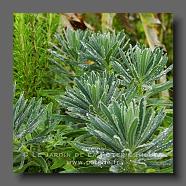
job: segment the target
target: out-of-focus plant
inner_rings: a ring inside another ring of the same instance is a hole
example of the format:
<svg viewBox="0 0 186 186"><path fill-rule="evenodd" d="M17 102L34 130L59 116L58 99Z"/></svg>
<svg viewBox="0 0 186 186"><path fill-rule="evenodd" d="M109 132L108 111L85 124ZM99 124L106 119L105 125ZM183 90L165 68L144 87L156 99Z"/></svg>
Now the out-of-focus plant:
<svg viewBox="0 0 186 186"><path fill-rule="evenodd" d="M17 83L16 94L17 97L23 90L25 93L25 98L40 97L39 91L45 89L50 89L52 86L52 81L50 77L49 64L49 53L46 51L49 47L49 42L52 40L53 36L57 29L59 22L59 14L33 14L15 13L13 19L14 17L13 50L13 73L14 79ZM44 99L47 103L49 100Z"/></svg>
<svg viewBox="0 0 186 186"><path fill-rule="evenodd" d="M162 25L161 24L160 20L152 13L140 13L140 16L142 23L148 43L151 49L153 49L158 46L161 47L166 51L166 49L164 45L161 42L158 36L158 26ZM166 90L161 93L162 95L163 96L167 98L169 97L169 93L168 90ZM160 82L165 83L166 83L166 74L165 74L160 78Z"/></svg>

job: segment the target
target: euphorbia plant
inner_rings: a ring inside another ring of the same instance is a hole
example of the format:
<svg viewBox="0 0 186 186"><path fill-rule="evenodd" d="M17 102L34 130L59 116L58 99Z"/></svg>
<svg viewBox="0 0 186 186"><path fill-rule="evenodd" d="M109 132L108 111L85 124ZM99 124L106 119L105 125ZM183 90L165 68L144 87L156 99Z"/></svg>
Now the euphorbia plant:
<svg viewBox="0 0 186 186"><path fill-rule="evenodd" d="M51 137L50 132L54 130L55 126L61 121L61 116L57 114L52 114L52 102L44 106L42 103L42 98L37 100L33 97L30 101L24 98L24 94L22 93L19 98L14 105L13 110L13 171L17 173L21 173L25 171L29 167L36 166L39 172L40 168L44 173L48 173L49 169L46 160L42 156L38 156L38 152L34 149L40 148L44 142L48 141Z"/></svg>
<svg viewBox="0 0 186 186"><path fill-rule="evenodd" d="M78 56L78 61L77 66L82 67L82 77L76 77L74 80L74 87L66 89L66 94L57 99L60 104L67 109L69 114L73 117L82 119L89 133L97 139L97 144L88 144L80 138L81 142L77 140L74 141L75 146L86 152L94 154L98 163L92 164L95 166L103 166L103 161L109 161L108 169L112 172L147 172L153 168L153 171L158 172L163 171L165 167L168 167L168 171L172 173L172 125L170 121L165 128L162 124L165 120L167 106L158 95L161 91L168 89L172 87L172 80L162 84L157 84L160 77L171 71L173 66L166 67L168 58L159 47L152 50L148 48L141 47L137 45L133 47L125 40L125 35L123 32L119 33L88 33L84 32L86 39L83 37L74 37L74 42L80 44L83 52L75 50ZM62 55L68 56L68 50L61 50ZM73 35L76 31L67 30L67 35ZM150 104L155 97L157 102L152 105ZM92 63L85 64L86 60L92 60ZM172 109L172 104L170 101L169 109ZM71 43L72 47L76 45ZM62 61L63 65L66 60ZM119 164L114 163L119 161Z"/></svg>
<svg viewBox="0 0 186 186"><path fill-rule="evenodd" d="M97 148L95 145L88 146L82 143L75 143L78 147L87 152L94 155L97 155L98 162L95 166L104 166L105 161L109 162L110 167L110 171L115 172L143 172L147 169L151 167L167 167L171 166L172 162L170 155L171 151L167 153L168 152L163 151L167 149L172 145L172 139L170 138L172 131L172 125L162 131L157 134L159 135L154 135L158 128L162 122L165 116L165 112L161 110L157 112L150 108L146 108L146 102L145 98L141 98L138 106L134 101L129 105L125 105L125 103L120 103L113 101L107 108L102 102L100 106L103 114L102 116L94 115L88 115L89 122L87 124L87 130L99 140L103 143L105 147L101 147Z"/></svg>

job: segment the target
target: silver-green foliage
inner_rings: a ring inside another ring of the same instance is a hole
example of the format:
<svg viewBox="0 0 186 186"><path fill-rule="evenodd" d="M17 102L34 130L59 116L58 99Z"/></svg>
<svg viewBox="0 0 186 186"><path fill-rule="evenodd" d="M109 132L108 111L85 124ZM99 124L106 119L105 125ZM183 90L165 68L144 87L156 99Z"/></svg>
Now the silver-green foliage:
<svg viewBox="0 0 186 186"><path fill-rule="evenodd" d="M128 172L132 173L153 171L160 172L168 167L170 173L172 170L172 147L173 131L171 122L166 124L166 127L161 125L165 120L166 115L165 104L157 95L159 93L172 87L172 80L162 83L157 83L158 80L172 70L173 65L167 67L167 57L160 48L156 48L152 50L149 48L142 48L137 45L133 47L128 45L124 32L114 33L98 33L84 32L67 30L64 41L61 41L63 50L59 49L63 56L58 56L63 64L65 61L65 57L71 61L73 59L78 67L83 67L81 77L74 78L74 84L73 88L67 88L65 95L58 98L58 102L68 110L68 114L76 118L81 118L84 122L89 133L97 139L97 144L90 144L82 142L83 136L79 137L74 143L78 148L96 157L92 164L98 167L109 167L110 172ZM157 104L151 105L155 98ZM85 34L87 37L79 36ZM58 55L54 50L53 54Z"/></svg>
<svg viewBox="0 0 186 186"><path fill-rule="evenodd" d="M65 30L67 31L63 30L62 34L56 34L56 38L58 42L58 46L52 43L53 48L49 50L53 57L51 61L54 65L56 67L55 71L57 72L61 71L61 73L65 73L69 74L72 71L76 73L84 72L81 70L99 70L104 71L105 69L109 70L111 67L111 59L119 58L119 49L126 50L128 43L125 33L122 31L118 33L105 33L103 34L99 32L97 33L89 31L84 31L80 30L74 31L70 29Z"/></svg>
<svg viewBox="0 0 186 186"><path fill-rule="evenodd" d="M66 92L65 96L62 96L58 98L58 102L62 105L67 107L70 114L76 116L84 117L85 116L89 113L99 113L100 108L100 104L101 102L105 104L105 105L109 105L113 98L117 99L120 95L120 91L117 87L117 80L114 75L115 74L109 74L106 72L104 72L100 74L97 72L92 71L90 74L86 74L80 78L75 78L75 85L72 89L68 89Z"/></svg>
<svg viewBox="0 0 186 186"><path fill-rule="evenodd" d="M146 108L146 102L145 98L141 98L139 105L133 100L129 106L124 103L119 103L114 101L107 107L102 102L101 109L103 114L101 117L96 115L89 115L89 122L87 125L87 129L92 135L96 136L98 140L105 144L105 148L97 148L97 146L88 146L82 143L75 143L79 148L86 152L97 156L97 164L93 162L93 165L100 166L110 166L110 171L115 172L144 172L148 168L154 168L156 163L160 167L171 166L172 162L170 154L171 154L171 151L167 152L163 151L170 148L172 144L171 134L172 136L172 125L171 125L160 132L156 135L154 135L160 125L165 117L165 113L162 108L157 114L153 109ZM104 165L106 161L108 164Z"/></svg>
<svg viewBox="0 0 186 186"><path fill-rule="evenodd" d="M164 55L162 50L159 48L154 48L156 49L152 50L149 48L140 48L140 47L136 45L135 47L130 46L130 48L126 51L124 51L120 50L120 58L116 59L112 61L112 65L114 70L120 77L125 85L130 83L133 82L134 86L138 87L138 91L142 94L146 91L151 91L151 89L157 89L156 85L153 86L155 80L159 80L162 76L167 74L168 72L172 70L173 66L174 65L170 65L167 69L166 67L168 59L166 55ZM171 79L170 81L157 85L159 90L161 86L161 91L169 88L173 85Z"/></svg>
<svg viewBox="0 0 186 186"><path fill-rule="evenodd" d="M112 172L143 172L150 168L156 167L163 168L172 166L172 154L171 150L172 142L172 124L169 123L169 127L161 131L157 128L162 124L166 114L164 108L159 108L157 111L152 108L147 108L147 97L138 95L138 99L130 98L131 101L127 100L131 93L122 89L118 88L118 82L114 75L110 75L105 72L102 74L92 72L88 75L85 74L81 79L75 79L75 86L73 89L67 90L66 95L60 100L62 104L68 108L70 114L76 117L78 116L86 121L87 131L98 139L106 148L101 148L97 146L75 142L76 146L84 151L97 156L97 161L92 163L95 166L104 166L104 161L109 162L110 170Z"/></svg>
<svg viewBox="0 0 186 186"><path fill-rule="evenodd" d="M74 31L70 29L66 29L68 30L62 30L62 34L56 33L55 36L55 40L51 44L51 48L48 50L51 55L51 56L50 60L51 64L50 68L52 72L55 72L55 77L52 79L56 82L61 85L68 86L74 78L76 76L80 76L83 72L82 67L79 65L83 63L82 58L82 53L86 52L85 51L85 48L83 46L81 42L84 41L88 41L88 37L90 36L91 32L89 31L85 31L85 32L81 30Z"/></svg>
<svg viewBox="0 0 186 186"><path fill-rule="evenodd" d="M55 36L58 42L59 47L55 44L51 43L51 44L53 47L53 49L50 49L49 52L57 59L65 63L69 63L71 67L74 65L78 65L81 61L82 59L80 53L81 53L85 52L85 48L83 46L81 42L87 42L89 37L91 33L90 31L85 31L85 32L81 30L74 31L70 29L65 30L67 31L63 30L62 34L56 34Z"/></svg>
<svg viewBox="0 0 186 186"><path fill-rule="evenodd" d="M166 115L165 108L158 104L158 100L161 101L158 97L153 97L157 99L157 105L153 106L148 106L146 102L150 101L152 96L156 96L161 91L169 89L172 85L172 81L156 85L155 81L160 79L160 77L171 71L172 65L166 69L167 58L158 47L152 51L148 48L140 48L136 46L125 51L121 48L118 49L119 54L108 59L110 67L103 72L87 72L80 78L75 78L75 84L73 88L67 90L65 95L58 101L68 109L69 113L73 116L82 118L85 122L87 131L95 137L103 145L93 144L89 144L76 140L74 143L77 147L90 154L96 156L96 161L92 161L92 165L100 167L107 166L111 172L144 172L155 169L158 173L168 167L169 171L172 172L172 134L173 130L171 122L161 129ZM95 53L95 49L88 43L87 51L92 49ZM92 57L98 58L97 62L102 59L92 53ZM91 54L91 52L87 52L87 56Z"/></svg>
<svg viewBox="0 0 186 186"><path fill-rule="evenodd" d="M42 105L42 98L37 100L33 98L29 101L25 99L22 93L17 101L14 105L13 110L13 140L14 168L14 172L23 172L28 167L33 165L41 167L46 174L48 171L48 167L46 162L44 158L33 154L37 152L32 151L32 147L38 144L40 145L47 140L49 140L49 134L60 121L62 117L56 114L52 114L52 103L45 106Z"/></svg>
<svg viewBox="0 0 186 186"><path fill-rule="evenodd" d="M113 33L108 32L106 33L100 33L100 32L92 34L89 38L88 42L84 41L81 41L81 42L86 50L85 49L85 53L82 54L84 59L87 60L91 60L95 63L91 66L95 69L98 70L105 70L105 69L109 71L111 67L111 66L110 62L114 59L116 59L120 56L119 51L122 50L122 51L126 50L129 40L126 39L126 36L124 32L122 31L118 33L113 32Z"/></svg>

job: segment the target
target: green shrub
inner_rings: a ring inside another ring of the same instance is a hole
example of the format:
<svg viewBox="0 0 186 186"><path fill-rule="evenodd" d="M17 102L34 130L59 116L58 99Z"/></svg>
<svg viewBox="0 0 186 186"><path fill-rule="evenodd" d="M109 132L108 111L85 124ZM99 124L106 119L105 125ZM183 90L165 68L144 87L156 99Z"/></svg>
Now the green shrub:
<svg viewBox="0 0 186 186"><path fill-rule="evenodd" d="M15 13L13 19L14 17L13 38L13 73L14 79L17 83L16 92L16 97L18 98L20 93L23 91L25 92L25 97L28 98L36 97L40 97L40 90L47 89L51 89L53 83L50 77L51 73L49 69L49 55L48 51L49 46L49 42L51 42L52 38L58 27L59 21L59 14L34 14L30 13L26 14L22 13ZM45 102L49 102L45 99L44 100Z"/></svg>
<svg viewBox="0 0 186 186"><path fill-rule="evenodd" d="M173 145L172 102L171 98L165 99L158 94L163 91L172 88L172 80L163 83L159 83L159 78L172 70L173 65L167 66L168 58L159 47L153 50L135 45L134 47L130 45L124 32L95 33L90 31L75 31L68 29L59 34L56 34L56 39L49 50L50 62L50 74L55 74L51 79L53 95L62 110L55 115L52 110L53 103L46 105L42 104L42 98L35 99L26 88L26 93L30 95L29 100L25 99L22 93L17 100L18 94L16 94L13 117L13 124L14 172L42 172L46 173L89 172L93 173L97 172L130 173L173 173ZM71 155L65 158L45 157L43 153L45 152L49 153L54 151L61 152L67 152ZM20 78L27 78L21 76L26 70L27 65L23 67L18 68L15 77L16 80L20 74ZM27 86L33 88L32 93L38 89L31 86L33 82L29 80L24 82ZM33 156L34 148L40 149L35 153L42 152L40 156ZM38 83L43 79L38 76L37 71L35 75ZM18 50L15 50L15 55L16 65L18 65L18 58L16 58ZM80 161L82 164L74 164L69 161ZM33 74L33 69L28 66L28 72ZM58 83L58 88L56 91L53 83ZM42 54L45 57L47 51L44 50ZM19 83L18 93L22 88ZM42 62L37 66L42 67ZM75 156L80 153L82 156ZM38 45L39 54L41 52ZM32 57L31 61L36 59Z"/></svg>
<svg viewBox="0 0 186 186"><path fill-rule="evenodd" d="M82 42L85 47L84 56L88 59L95 61L95 63L89 64L91 71L86 71L82 77L73 79L75 84L72 88L68 88L65 95L63 95L58 100L60 104L68 109L68 113L73 117L83 119L86 126L86 130L99 141L95 144L89 144L75 140L75 146L88 153L96 155L97 164L92 164L96 167L108 167L111 172L128 172L132 173L153 171L160 172L168 167L169 172L172 172L172 127L171 120L161 131L162 123L165 119L166 113L168 109L172 109L172 104L166 105L166 102L161 99L158 94L162 91L172 87L172 80L162 84L157 84L156 80L167 73L172 70L172 65L166 68L167 61L167 57L160 48L156 48L153 50L136 46L127 48L119 42L112 43L109 38L115 38L115 34L97 34L92 34L89 39ZM106 53L106 45L110 55L102 55ZM155 98L157 103L149 106ZM110 165L103 165L105 161L110 162ZM101 41L107 38L107 43ZM98 46L102 46L102 50ZM104 63L105 60L109 63ZM98 143L101 145L99 148ZM102 68L97 68L99 66Z"/></svg>

